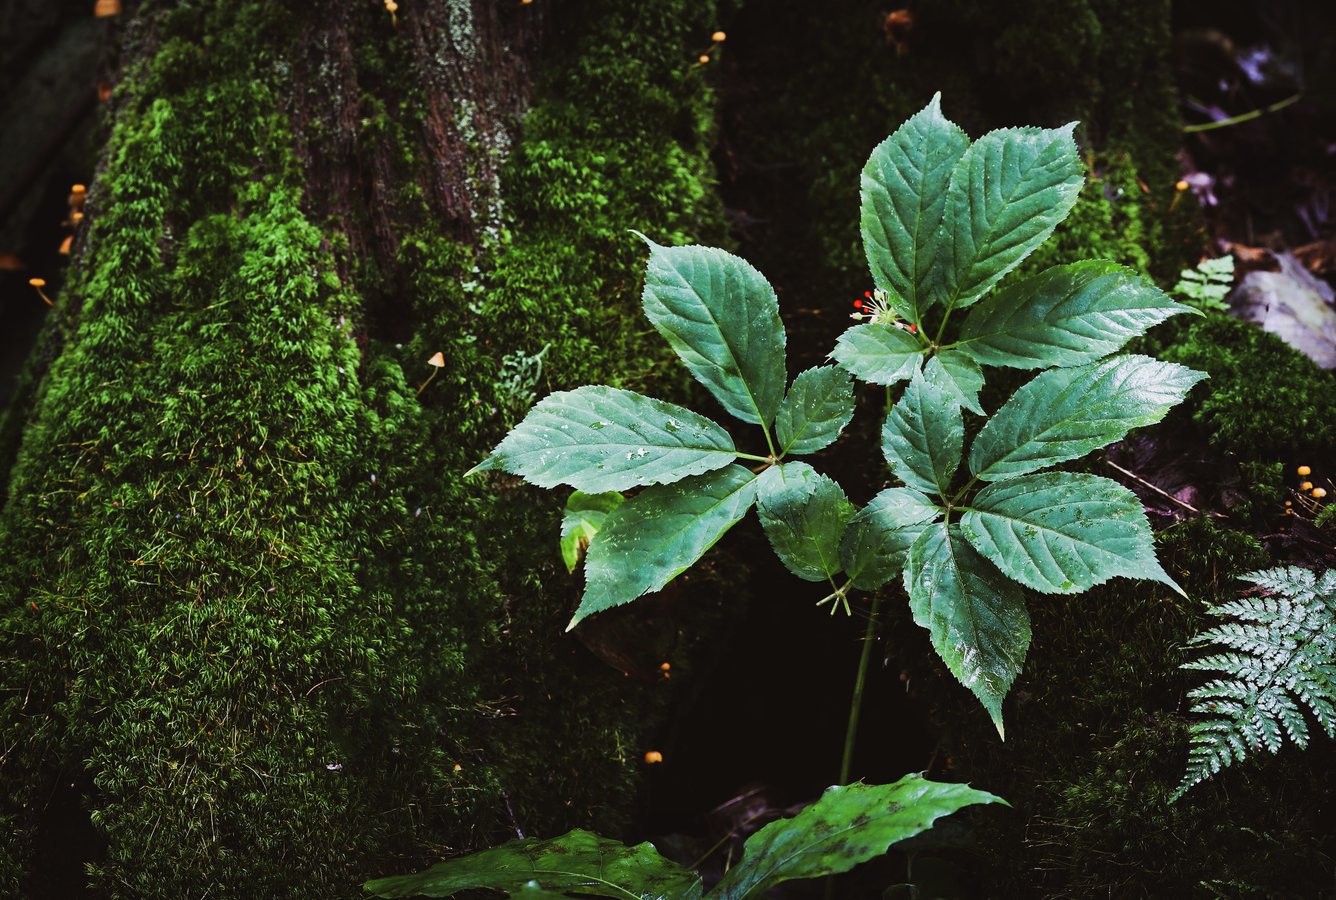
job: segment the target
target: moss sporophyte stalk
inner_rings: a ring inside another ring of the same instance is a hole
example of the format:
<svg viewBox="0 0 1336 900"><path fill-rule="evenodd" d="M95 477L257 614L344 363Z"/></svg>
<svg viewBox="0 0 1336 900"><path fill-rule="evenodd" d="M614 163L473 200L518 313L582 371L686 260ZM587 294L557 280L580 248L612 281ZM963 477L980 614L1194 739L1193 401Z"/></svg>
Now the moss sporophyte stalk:
<svg viewBox="0 0 1336 900"><path fill-rule="evenodd" d="M846 783L876 615L892 581L902 587L913 615L948 668L979 700L1003 735L1002 704L1023 663L1031 638L1025 590L1070 596L1117 577L1151 580L1183 593L1156 558L1150 527L1137 497L1116 481L1057 469L1161 419L1205 375L1182 366L1119 352L1128 341L1174 315L1194 312L1121 264L1095 259L1057 265L1024 279L1003 279L1048 238L1072 209L1084 179L1073 128L1004 128L972 141L942 114L938 96L874 149L862 172L860 230L875 290L854 304L857 323L839 337L826 364L787 377L786 336L772 285L748 262L715 247L662 245L641 234L649 250L642 298L645 315L689 371L732 417L761 431L754 442L765 454L742 452L722 425L683 407L610 386L586 386L544 397L470 474L501 469L543 487L571 486L581 531L567 564L584 548L585 592L570 624L655 591L690 567L753 507L781 564L800 579L829 585L820 601L848 610L851 590L872 592L872 611L851 707L840 781ZM885 387L888 399L880 446L894 483L860 507L830 478L800 460L835 443L854 415L854 379ZM987 371L995 366L1039 372L991 414L979 402ZM964 414L983 418L967 450ZM589 497L600 498L597 516L588 516Z"/></svg>

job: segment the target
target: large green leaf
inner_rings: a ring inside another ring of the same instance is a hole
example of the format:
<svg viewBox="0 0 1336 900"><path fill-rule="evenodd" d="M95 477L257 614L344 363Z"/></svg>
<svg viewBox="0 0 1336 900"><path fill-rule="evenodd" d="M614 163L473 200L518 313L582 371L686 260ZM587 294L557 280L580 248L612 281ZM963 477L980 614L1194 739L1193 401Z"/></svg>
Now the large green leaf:
<svg viewBox="0 0 1336 900"><path fill-rule="evenodd" d="M1001 712L1002 701L1021 670L1031 637L1030 620L1022 591L973 548L957 526L938 523L927 527L911 547L904 575L914 621L928 629L933 646L955 676L976 695L990 715L1000 735L1005 736Z"/></svg>
<svg viewBox="0 0 1336 900"><path fill-rule="evenodd" d="M969 306L983 296L992 286L1046 240L1074 205L1083 181L1083 170L1072 135L1075 123L1056 129L1021 128L992 131L971 145L953 171L945 212L944 236L936 256L939 262L938 289L950 308Z"/></svg>
<svg viewBox="0 0 1336 900"><path fill-rule="evenodd" d="M785 334L780 320L777 297L764 276L747 262L720 249L696 246L663 247L645 238L651 249L642 299L646 315L694 375L730 413L744 421L769 427L784 395L787 378L785 363Z"/></svg>
<svg viewBox="0 0 1336 900"><path fill-rule="evenodd" d="M584 553L600 529L608 514L624 502L624 497L619 493L589 494L576 490L568 499L563 515L560 540L561 552L568 571L573 573Z"/></svg>
<svg viewBox="0 0 1336 900"><path fill-rule="evenodd" d="M899 574L903 569L909 548L930 522L940 517L942 512L925 494L906 488L889 488L880 492L849 522L840 546L841 564L856 588L874 590Z"/></svg>
<svg viewBox="0 0 1336 900"><path fill-rule="evenodd" d="M1054 472L1022 476L988 485L976 495L961 520L961 530L973 546L1013 580L1045 593L1076 594L1116 576L1158 581L1184 593L1163 570L1155 556L1152 533L1139 498L1115 481L1089 474Z"/></svg>
<svg viewBox="0 0 1336 900"><path fill-rule="evenodd" d="M979 415L985 414L977 398L984 384L984 376L979 364L960 350L948 349L934 355L922 369L925 380L937 387L944 389L954 397L959 405Z"/></svg>
<svg viewBox="0 0 1336 900"><path fill-rule="evenodd" d="M1023 368L1081 365L1117 351L1132 338L1176 314L1195 310L1177 303L1143 277L1118 263L1102 260L1088 260L1049 269L1029 279L1002 287L993 297L973 308L963 324L958 346L982 364Z"/></svg>
<svg viewBox="0 0 1336 900"><path fill-rule="evenodd" d="M585 565L586 589L568 630L588 615L630 602L643 594L658 590L695 562L744 516L756 498L757 476L741 466L733 465L718 472L644 490L611 513L590 546Z"/></svg>
<svg viewBox="0 0 1336 900"><path fill-rule="evenodd" d="M363 885L373 895L386 898L415 896L448 897L465 890L486 888L520 896L569 895L660 900L695 900L703 895L699 875L661 856L648 841L633 847L578 829L554 839L526 838L437 864L417 874L376 879Z"/></svg>
<svg viewBox="0 0 1336 900"><path fill-rule="evenodd" d="M924 347L914 335L893 325L877 323L867 323L848 328L838 339L830 356L860 380L888 386L910 378L917 369L923 357Z"/></svg>
<svg viewBox="0 0 1336 900"><path fill-rule="evenodd" d="M555 392L541 400L492 452L488 458L465 474L500 469L547 488L564 483L587 493L618 491L650 484L668 483L727 466L737 456L732 439L718 424L683 407L624 390L603 386L585 386L572 391Z"/></svg>
<svg viewBox="0 0 1336 900"><path fill-rule="evenodd" d="M1080 456L1124 437L1131 429L1157 422L1206 374L1144 356L1126 355L1080 366L1045 371L1020 388L986 424L974 441L969 454L970 471L983 481L995 481L1029 473Z"/></svg>
<svg viewBox="0 0 1336 900"><path fill-rule="evenodd" d="M952 171L970 144L965 132L941 115L939 93L921 110L875 148L861 174L861 226L864 248L876 286L887 292L891 306L912 323L921 323L921 314L931 302L932 266Z"/></svg>
<svg viewBox="0 0 1336 900"><path fill-rule="evenodd" d="M953 395L933 385L920 375L916 375L900 399L892 408L883 427L882 440L883 451L892 470L906 485L919 491L946 496L953 476L960 463L964 431L960 406Z"/></svg>
<svg viewBox="0 0 1336 900"><path fill-rule="evenodd" d="M806 454L815 452L833 443L852 418L855 410L852 379L846 370L833 366L824 366L804 371L795 378L775 418L775 431L780 453Z"/></svg>
<svg viewBox="0 0 1336 900"><path fill-rule="evenodd" d="M803 463L792 462L768 468L759 478L757 505L759 518L775 552L790 571L807 581L824 581L840 571L840 542L845 528L856 510L837 483Z"/></svg>
<svg viewBox="0 0 1336 900"><path fill-rule="evenodd" d="M997 796L962 785L931 782L914 773L890 785L852 784L827 788L822 797L794 817L771 822L747 839L741 859L708 895L713 900L736 900L763 896L770 888L784 881L819 877L848 871L856 865L884 855L892 844L928 830L938 818L973 804L1007 803Z"/></svg>

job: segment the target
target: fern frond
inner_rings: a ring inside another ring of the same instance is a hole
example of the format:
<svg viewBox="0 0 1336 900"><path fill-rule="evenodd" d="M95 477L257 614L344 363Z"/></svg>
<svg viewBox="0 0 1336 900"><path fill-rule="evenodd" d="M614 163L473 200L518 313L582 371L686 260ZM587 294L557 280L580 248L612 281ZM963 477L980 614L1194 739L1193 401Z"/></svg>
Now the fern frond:
<svg viewBox="0 0 1336 900"><path fill-rule="evenodd" d="M1329 737L1336 737L1336 569L1320 575L1299 567L1279 567L1242 576L1263 590L1260 596L1246 596L1210 609L1210 613L1226 620L1193 638L1191 645L1217 651L1185 663L1182 668L1214 673L1217 677L1189 692L1192 712L1204 718L1191 725L1189 761L1183 779L1171 797L1171 802L1219 770L1262 749L1278 753L1286 736L1300 748L1308 746L1310 727L1305 709Z"/></svg>

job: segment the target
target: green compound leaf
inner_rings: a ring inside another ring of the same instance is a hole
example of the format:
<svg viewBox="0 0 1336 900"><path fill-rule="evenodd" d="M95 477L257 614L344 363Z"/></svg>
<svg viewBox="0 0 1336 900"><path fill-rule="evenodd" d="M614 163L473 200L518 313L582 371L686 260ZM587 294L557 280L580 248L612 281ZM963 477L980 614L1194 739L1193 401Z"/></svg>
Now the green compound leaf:
<svg viewBox="0 0 1336 900"><path fill-rule="evenodd" d="M757 476L741 466L733 465L719 472L695 477L672 484L648 488L611 512L589 549L585 565L586 587L580 604L567 629L594 613L632 601L641 595L658 590L702 557L726 532L744 516L756 498Z"/></svg>
<svg viewBox="0 0 1336 900"><path fill-rule="evenodd" d="M787 379L785 363L785 334L780 320L777 297L765 277L747 262L720 249L696 246L664 247L644 238L651 248L642 300L646 315L694 375L731 414L746 422L769 427L783 398Z"/></svg>
<svg viewBox="0 0 1336 900"><path fill-rule="evenodd" d="M905 122L899 129L875 148L861 174L861 229L864 248L876 287L886 291L892 308L911 322L921 324L921 314L932 302L931 286L932 268L952 171L970 144L965 132L941 115L940 94L936 94L925 108Z"/></svg>
<svg viewBox="0 0 1336 900"><path fill-rule="evenodd" d="M1091 260L1051 268L1031 278L1002 287L996 295L972 309L962 328L958 346L983 364L1026 369L1084 364L1119 350L1128 341L1175 314L1196 311L1171 300L1169 296L1130 269L1106 260Z"/></svg>
<svg viewBox="0 0 1336 900"><path fill-rule="evenodd" d="M1007 805L1000 797L962 785L931 782L915 774L888 785L855 784L829 787L820 798L794 817L769 823L747 840L741 860L708 895L713 900L736 900L761 896L778 883L846 872L861 863L884 855L892 844L928 830L936 820L969 805L999 803Z"/></svg>
<svg viewBox="0 0 1336 900"><path fill-rule="evenodd" d="M890 324L868 323L851 327L841 334L831 355L833 359L859 379L870 383L888 386L910 378L916 372L924 354L924 347L911 333Z"/></svg>
<svg viewBox="0 0 1336 900"><path fill-rule="evenodd" d="M731 437L718 424L683 407L624 390L603 386L585 386L572 391L555 392L541 400L492 452L488 458L465 474L501 469L547 489L563 483L587 493L620 491L643 485L667 483L727 466L737 456Z"/></svg>
<svg viewBox="0 0 1336 900"><path fill-rule="evenodd" d="M1117 576L1158 581L1184 593L1163 570L1155 556L1152 533L1139 499L1130 491L1113 480L1087 474L1053 472L1018 477L989 485L979 492L961 519L960 529L973 546L1012 579L1040 592L1064 594L1077 594Z"/></svg>
<svg viewBox="0 0 1336 900"><path fill-rule="evenodd" d="M758 479L758 515L774 551L789 570L799 577L809 581L824 581L841 570L839 548L844 529L857 510L837 483L803 463L793 462L770 467Z"/></svg>
<svg viewBox="0 0 1336 900"><path fill-rule="evenodd" d="M633 847L578 829L553 839L527 838L437 864L419 873L372 880L363 886L370 894L385 898L416 896L447 897L468 889L489 889L523 897L576 895L648 900L698 900L703 894L700 876L661 856L648 841Z"/></svg>
<svg viewBox="0 0 1336 900"><path fill-rule="evenodd" d="M568 499L562 518L560 544L563 560L569 572L574 572L587 548L593 540L608 514L624 502L624 497L619 493L589 494L576 490Z"/></svg>
<svg viewBox="0 0 1336 900"><path fill-rule="evenodd" d="M963 352L956 350L945 350L933 356L923 368L923 374L926 381L952 395L960 406L978 415L985 414L978 400L978 395L984 384L984 377L980 365Z"/></svg>
<svg viewBox="0 0 1336 900"><path fill-rule="evenodd" d="M983 481L996 481L1025 474L1065 461L1075 459L1124 437L1131 429L1158 422L1206 374L1144 356L1128 355L1070 368L1057 369L1042 373L1020 388L986 424L974 441L969 454L970 471Z"/></svg>
<svg viewBox="0 0 1336 900"><path fill-rule="evenodd" d="M908 486L925 493L947 496L951 480L960 464L964 432L961 410L953 395L933 385L920 375L915 377L891 411L883 428L882 441L883 452L893 472Z"/></svg>
<svg viewBox="0 0 1336 900"><path fill-rule="evenodd" d="M889 488L880 492L850 521L840 545L841 564L856 588L873 591L903 571L909 549L929 523L941 517L942 512L925 494L906 488Z"/></svg>
<svg viewBox="0 0 1336 900"><path fill-rule="evenodd" d="M1022 667L1031 637L1030 620L1022 591L973 548L957 526L939 522L926 528L911 548L903 577L915 623L928 629L933 646L955 676L976 695L990 715L1001 737L1005 737L1000 705Z"/></svg>
<svg viewBox="0 0 1336 900"><path fill-rule="evenodd" d="M946 228L936 256L939 262L938 289L949 308L966 307L981 298L991 287L1049 237L1075 203L1083 181L1083 170L1073 138L1074 123L1058 129L1019 128L991 131L969 147L952 174L945 212Z"/></svg>
<svg viewBox="0 0 1336 900"><path fill-rule="evenodd" d="M796 377L775 418L775 428L780 454L807 454L815 452L833 443L852 419L854 412L853 382L848 372L835 366L824 366L804 371Z"/></svg>

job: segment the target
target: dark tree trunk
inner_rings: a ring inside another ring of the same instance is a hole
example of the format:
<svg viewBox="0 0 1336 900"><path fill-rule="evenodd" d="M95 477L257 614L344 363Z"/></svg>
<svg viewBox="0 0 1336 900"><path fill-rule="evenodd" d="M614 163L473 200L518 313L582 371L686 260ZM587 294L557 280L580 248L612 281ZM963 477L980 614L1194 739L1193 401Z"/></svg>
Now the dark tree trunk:
<svg viewBox="0 0 1336 900"><path fill-rule="evenodd" d="M401 1L396 17L379 2L142 2L105 29L118 59L115 94L105 107L105 143L65 280L48 273L56 299L5 427L14 458L2 529L5 595L0 636L0 832L0 892L33 896L158 896L265 897L358 896L358 882L512 835L583 826L614 828L624 815L646 695L560 633L579 583L556 569L554 506L515 485L465 484L459 479L539 392L590 380L640 380L652 365L628 316L634 226L683 241L717 226L707 187L708 94L681 60L708 4L655 4L641 11L616 2L526 5L478 0ZM541 38L549 31L539 101L531 105ZM594 109L572 117L575 99Z"/></svg>

